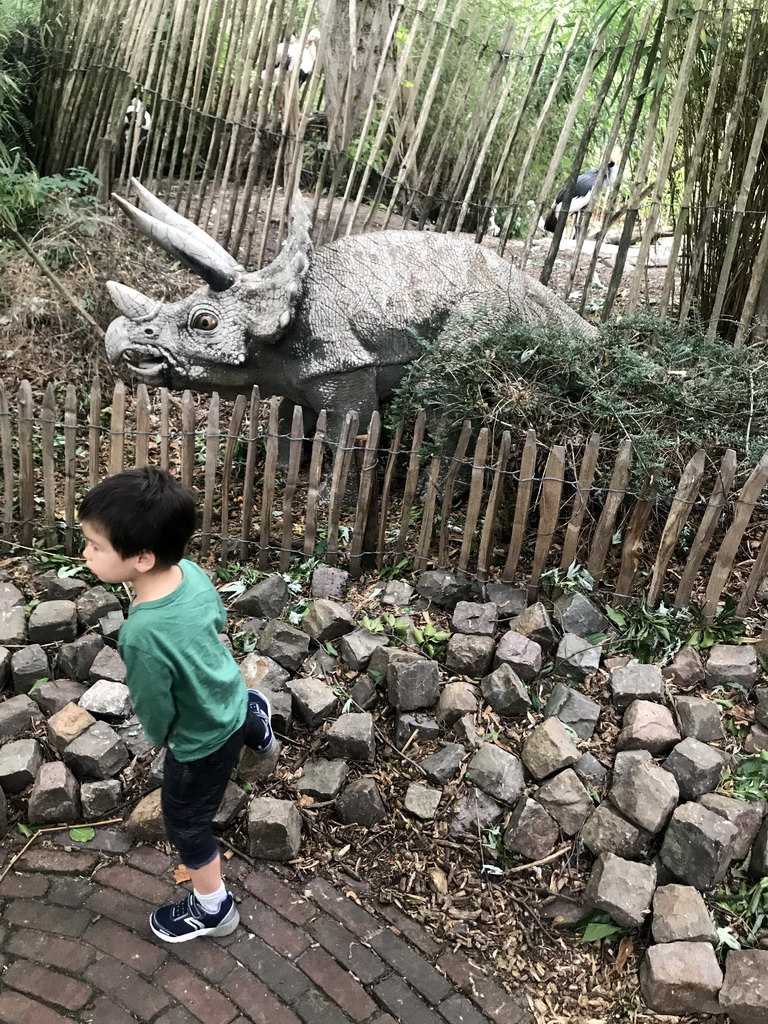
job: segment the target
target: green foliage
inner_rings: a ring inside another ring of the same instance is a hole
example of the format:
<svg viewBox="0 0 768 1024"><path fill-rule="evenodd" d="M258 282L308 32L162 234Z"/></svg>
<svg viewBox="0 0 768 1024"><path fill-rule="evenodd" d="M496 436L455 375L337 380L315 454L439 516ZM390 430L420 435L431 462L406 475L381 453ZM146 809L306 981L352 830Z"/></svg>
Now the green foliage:
<svg viewBox="0 0 768 1024"><path fill-rule="evenodd" d="M579 927L582 942L595 942L605 939L615 939L623 937L626 933L626 929L616 924L606 912L596 911L589 916Z"/></svg>
<svg viewBox="0 0 768 1024"><path fill-rule="evenodd" d="M88 826L86 827L73 828L69 830L69 838L76 842L88 842L94 839L95 833L94 829Z"/></svg>
<svg viewBox="0 0 768 1024"><path fill-rule="evenodd" d="M744 623L733 618L736 606L735 598L727 597L723 607L710 622L706 622L699 606L693 603L683 608L677 608L663 599L656 608L650 608L644 593L636 603L625 607L607 607L606 614L620 630L620 636L608 644L612 653L629 655L641 662L665 664L684 646L689 645L700 651L718 643L737 644L745 631Z"/></svg>
<svg viewBox="0 0 768 1024"><path fill-rule="evenodd" d="M719 945L735 949L755 945L759 934L768 918L768 876L753 884L742 878L735 891L722 890L717 893L716 905L728 911L730 915L735 915L736 920L725 928L718 928Z"/></svg>
<svg viewBox="0 0 768 1024"><path fill-rule="evenodd" d="M541 573L541 581L550 593L556 590L560 591L562 595L585 594L593 592L595 587L595 580L586 568L574 561L565 569L557 568Z"/></svg>
<svg viewBox="0 0 768 1024"><path fill-rule="evenodd" d="M761 799L768 799L768 750L762 750L755 756L734 755L731 767L723 772L718 789L730 797L744 801L749 801Z"/></svg>

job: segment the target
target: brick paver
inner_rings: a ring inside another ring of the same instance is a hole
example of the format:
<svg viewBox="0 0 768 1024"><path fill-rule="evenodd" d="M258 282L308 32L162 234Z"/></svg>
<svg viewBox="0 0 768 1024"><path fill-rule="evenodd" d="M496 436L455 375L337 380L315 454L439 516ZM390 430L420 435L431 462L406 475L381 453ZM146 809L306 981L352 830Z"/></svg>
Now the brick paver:
<svg viewBox="0 0 768 1024"><path fill-rule="evenodd" d="M250 867L237 857L227 864L227 878L239 905L242 927L224 939L165 944L154 938L147 921L155 904L181 898L184 891L174 884L171 857L153 847L138 845L122 853L124 845L113 836L110 844L123 855L42 846L28 850L0 884L0 966L4 966L0 996L0 1024L270 1024L531 1024L523 995L514 997L460 954L439 944L420 926L391 904L373 914L322 878L293 882L286 868Z"/></svg>

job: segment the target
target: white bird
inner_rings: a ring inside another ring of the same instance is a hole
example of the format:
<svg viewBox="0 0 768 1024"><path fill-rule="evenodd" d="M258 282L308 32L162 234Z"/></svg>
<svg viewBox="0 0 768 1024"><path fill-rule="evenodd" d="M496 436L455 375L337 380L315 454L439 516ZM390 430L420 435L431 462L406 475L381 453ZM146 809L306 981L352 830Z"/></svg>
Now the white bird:
<svg viewBox="0 0 768 1024"><path fill-rule="evenodd" d="M598 172L598 168L593 168L579 175L575 183L571 196L568 213L577 214L587 206L595 192L604 187L612 185L617 179L618 171L616 154L612 154L603 175L602 182L596 187ZM563 186L556 195L555 201L543 223L543 229L554 233L558 217L561 211L567 186Z"/></svg>
<svg viewBox="0 0 768 1024"><path fill-rule="evenodd" d="M317 55L317 44L320 38L320 33L318 29L312 29L302 45L292 34L290 44L281 43L277 46L275 58L274 72L272 80L274 85L279 84L284 72L290 75L298 59L299 63L298 83L301 88L311 75ZM263 82L266 78L266 68L260 75Z"/></svg>
<svg viewBox="0 0 768 1024"><path fill-rule="evenodd" d="M134 96L125 110L123 126L123 133L126 144L131 140L137 121L139 125L139 147L145 142L151 129L152 119L146 104L138 96Z"/></svg>

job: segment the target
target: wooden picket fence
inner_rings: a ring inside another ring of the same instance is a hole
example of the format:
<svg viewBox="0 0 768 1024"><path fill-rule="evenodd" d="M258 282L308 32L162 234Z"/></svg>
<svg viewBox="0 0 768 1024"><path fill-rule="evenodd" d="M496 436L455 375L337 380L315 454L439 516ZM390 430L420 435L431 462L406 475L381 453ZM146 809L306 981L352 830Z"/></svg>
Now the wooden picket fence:
<svg viewBox="0 0 768 1024"><path fill-rule="evenodd" d="M50 172L81 164L99 171L106 199L114 175L124 193L131 173L212 234L246 265L263 265L273 214L284 229L287 203L296 186L313 193L316 244L352 232L390 226L422 226L434 214L436 229L487 234L494 208L500 221L497 244L523 269L530 264L545 284L551 280L558 255L568 263L557 284L565 297L578 285L580 312L589 304L606 320L619 300L625 313L639 308L648 294L647 271L662 224L671 239L656 311L684 317L697 310L715 332L740 321L735 340L743 342L752 326L768 319L768 289L759 290L768 255L768 212L761 197L759 154L768 121L768 88L759 101L749 75L765 78L756 56L767 28L760 7L726 0L721 9L697 0L686 14L678 0L625 8L622 31L614 32L609 18L593 33L578 18L566 36L557 16L547 26L499 21L486 31L476 29L478 11L464 0L371 5L347 0L188 2L162 0L43 0L50 62L39 92L40 164ZM621 151L617 183L599 196L600 213L586 210L574 245L563 247L566 218L561 217L550 242L534 251L538 222L562 184L572 187L578 172L598 162L602 173L615 147ZM313 26L320 29L318 55L309 81L300 89L297 67L276 84L275 54L293 36L302 41ZM134 96L150 106L153 128L142 142L139 120L123 144L125 109ZM612 275L604 292L593 292L598 264L613 224L623 232L609 254ZM382 44L377 60L358 60L373 26L362 17L372 9ZM683 138L685 104L702 107L695 138ZM731 167L735 131L742 133L751 157ZM729 125L713 163L710 140L714 123ZM707 246L729 229L728 249L712 261ZM750 278L741 258L759 245L759 271ZM744 46L740 84L723 86L725 70L737 66ZM712 162L711 188L704 194L700 171ZM675 181L675 207L666 209L669 181Z"/></svg>
<svg viewBox="0 0 768 1024"><path fill-rule="evenodd" d="M301 409L296 410L288 439L288 468L278 468L278 401L261 401L258 389L224 406L218 395L177 398L162 388L152 398L143 384L132 398L118 381L107 405L97 376L83 405L73 384L60 387L49 384L39 408L26 380L13 400L0 381L0 458L2 465L2 541L7 547L46 548L75 556L81 549L75 510L85 491L102 477L134 465L156 464L171 469L199 493L203 521L196 541L201 558L254 563L260 570L288 570L293 558L311 558L321 551L325 564L344 564L355 578L365 570L397 566L405 559L413 569L443 567L484 582L493 579L527 586L531 600L539 594L544 572L577 562L587 568L605 595L622 604L645 590L652 605L664 594L683 607L694 597L711 617L729 586L739 589L738 615L746 615L768 568L768 530L749 527L756 509L767 511L768 452L734 494L738 457L729 449L715 466L700 449L682 470L674 497L664 503L631 489L632 441L624 440L615 456L603 449L595 433L579 449L556 444L545 450L530 429L519 446L505 430L492 451L488 428L482 428L473 440L471 424L466 421L452 457L425 453L425 417L419 412L413 424L400 424L390 442L383 446L378 412L361 434L355 414L350 413L337 443L325 439L325 413L321 413L313 439L304 438ZM682 561L676 549L684 530L693 538ZM308 468L301 458L306 445L311 448Z"/></svg>

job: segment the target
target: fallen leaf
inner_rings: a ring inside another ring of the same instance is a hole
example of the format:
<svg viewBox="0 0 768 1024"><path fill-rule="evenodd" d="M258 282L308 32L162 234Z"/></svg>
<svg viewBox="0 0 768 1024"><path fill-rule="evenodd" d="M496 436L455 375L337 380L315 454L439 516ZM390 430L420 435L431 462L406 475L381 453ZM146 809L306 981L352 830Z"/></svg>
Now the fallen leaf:
<svg viewBox="0 0 768 1024"><path fill-rule="evenodd" d="M616 968L618 972L622 972L629 958L634 951L634 944L631 936L625 936L620 941L616 962Z"/></svg>
<svg viewBox="0 0 768 1024"><path fill-rule="evenodd" d="M173 871L173 876L177 884L192 880L188 870L184 864L179 864Z"/></svg>
<svg viewBox="0 0 768 1024"><path fill-rule="evenodd" d="M431 868L428 873L431 882L435 890L439 893L444 894L448 894L448 881L445 872L438 868Z"/></svg>

